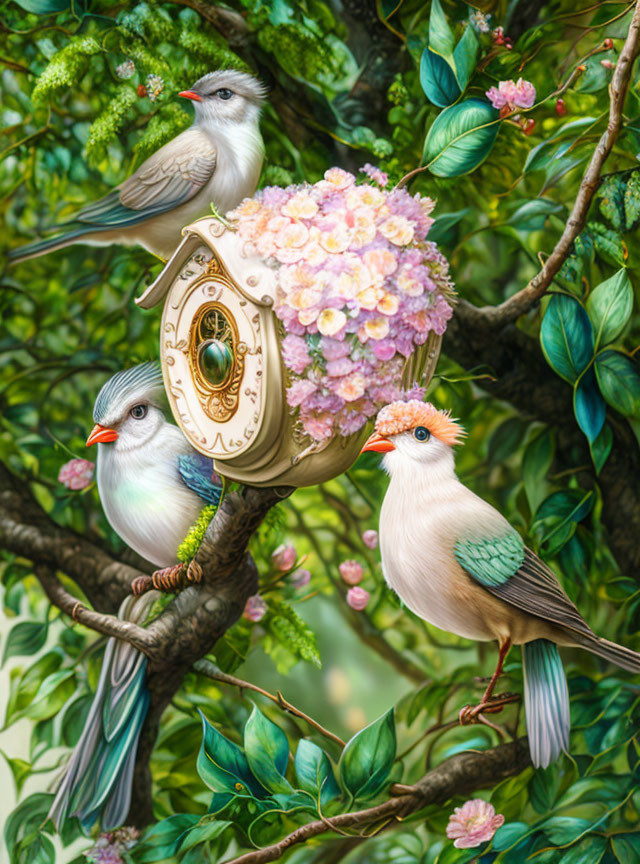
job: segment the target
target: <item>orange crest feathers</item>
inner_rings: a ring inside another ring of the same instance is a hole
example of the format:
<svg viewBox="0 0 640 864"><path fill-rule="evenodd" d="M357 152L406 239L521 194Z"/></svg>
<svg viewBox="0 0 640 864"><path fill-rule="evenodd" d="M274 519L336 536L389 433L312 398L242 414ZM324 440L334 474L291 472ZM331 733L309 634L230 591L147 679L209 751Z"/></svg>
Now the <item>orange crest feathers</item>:
<svg viewBox="0 0 640 864"><path fill-rule="evenodd" d="M402 433L413 429L419 426L424 426L436 437L444 443L450 446L455 446L466 433L462 427L451 417L449 411L436 409L431 403L427 403L416 400L411 400L406 402L400 401L393 402L381 409L377 416L375 426L376 432L386 437Z"/></svg>

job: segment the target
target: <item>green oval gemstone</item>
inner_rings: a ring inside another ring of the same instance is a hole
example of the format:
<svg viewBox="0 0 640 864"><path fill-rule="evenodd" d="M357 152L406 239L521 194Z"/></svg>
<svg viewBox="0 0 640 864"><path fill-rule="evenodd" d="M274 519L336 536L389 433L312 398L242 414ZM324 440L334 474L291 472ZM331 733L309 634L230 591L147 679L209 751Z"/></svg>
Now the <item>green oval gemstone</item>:
<svg viewBox="0 0 640 864"><path fill-rule="evenodd" d="M206 380L214 386L219 386L223 384L230 374L233 362L233 356L230 347L225 343L218 340L209 340L200 347L198 354L198 361L201 373Z"/></svg>

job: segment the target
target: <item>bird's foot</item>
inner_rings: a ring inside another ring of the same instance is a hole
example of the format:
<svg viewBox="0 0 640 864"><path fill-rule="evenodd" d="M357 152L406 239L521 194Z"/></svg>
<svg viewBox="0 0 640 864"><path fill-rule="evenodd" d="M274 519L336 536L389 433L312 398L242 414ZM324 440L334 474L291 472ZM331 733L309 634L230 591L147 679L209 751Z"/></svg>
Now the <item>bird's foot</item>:
<svg viewBox="0 0 640 864"><path fill-rule="evenodd" d="M501 712L505 705L520 701L520 694L506 692L492 697L476 705L466 705L460 710L459 717L459 723L462 725L470 725L476 723L483 722L481 715Z"/></svg>
<svg viewBox="0 0 640 864"><path fill-rule="evenodd" d="M154 587L152 577L147 575L146 575L135 578L131 584L131 591L134 596L141 596Z"/></svg>
<svg viewBox="0 0 640 864"><path fill-rule="evenodd" d="M183 562L169 567L157 570L152 574L152 578L153 587L160 591L169 593L177 591L186 586L187 572L187 567Z"/></svg>

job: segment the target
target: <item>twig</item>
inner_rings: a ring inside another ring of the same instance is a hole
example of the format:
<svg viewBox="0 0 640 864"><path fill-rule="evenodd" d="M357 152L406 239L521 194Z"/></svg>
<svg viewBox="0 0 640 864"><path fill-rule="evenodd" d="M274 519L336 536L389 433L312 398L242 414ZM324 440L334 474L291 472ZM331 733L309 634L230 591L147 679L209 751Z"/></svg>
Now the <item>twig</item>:
<svg viewBox="0 0 640 864"><path fill-rule="evenodd" d="M520 773L531 763L525 739L521 739L514 744L510 743L483 751L471 751L456 755L445 761L427 774L407 792L368 809L342 814L325 819L311 822L297 829L277 843L244 854L229 860L224 864L267 864L280 858L288 849L326 832L328 827L336 831L351 827L363 828L381 820L402 820L412 813L432 803L443 803L454 795L465 794L489 786L494 786L502 780Z"/></svg>
<svg viewBox="0 0 640 864"><path fill-rule="evenodd" d="M636 6L624 45L619 57L610 87L610 105L608 126L598 143L583 177L570 217L558 242L542 268L524 288L497 306L486 306L472 310L476 320L495 328L500 328L513 321L526 312L543 296L569 254L573 243L585 224L588 211L594 196L601 182L601 173L605 162L612 150L619 133L622 120L622 112L634 62L640 49L640 1Z"/></svg>
<svg viewBox="0 0 640 864"><path fill-rule="evenodd" d="M338 744L342 749L346 743L338 736L328 730L319 723L286 700L280 691L275 695L258 686L223 672L210 661L202 658L194 664L194 668L199 672L212 679L232 686L236 686L241 690L249 690L259 693L273 702L283 710L301 719L325 737Z"/></svg>
<svg viewBox="0 0 640 864"><path fill-rule="evenodd" d="M154 646L154 641L145 629L129 621L120 620L117 616L97 612L88 608L64 588L62 584L49 567L40 565L33 570L51 603L67 614L75 621L97 632L126 641L147 655L151 654Z"/></svg>

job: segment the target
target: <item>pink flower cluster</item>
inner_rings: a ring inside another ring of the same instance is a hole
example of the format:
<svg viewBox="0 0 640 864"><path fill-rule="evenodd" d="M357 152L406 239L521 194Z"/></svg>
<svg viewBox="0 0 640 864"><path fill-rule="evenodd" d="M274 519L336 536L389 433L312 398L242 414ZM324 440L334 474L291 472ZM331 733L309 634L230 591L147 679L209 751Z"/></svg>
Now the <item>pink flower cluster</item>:
<svg viewBox="0 0 640 864"><path fill-rule="evenodd" d="M126 826L109 832L99 834L93 846L82 854L93 864L125 864L125 861L131 861L131 857L126 852L135 846L139 838L139 831L133 827Z"/></svg>
<svg viewBox="0 0 640 864"><path fill-rule="evenodd" d="M81 490L89 486L93 479L95 464L82 458L74 458L67 462L60 468L58 476L58 481L69 489L75 491Z"/></svg>
<svg viewBox="0 0 640 864"><path fill-rule="evenodd" d="M449 820L446 830L447 837L454 840L454 847L459 848L474 848L492 839L497 829L504 824L504 816L496 813L493 805L481 799L470 799L461 807L455 809Z"/></svg>
<svg viewBox="0 0 640 864"><path fill-rule="evenodd" d="M535 102L536 96L536 91L533 84L521 78L516 82L509 80L499 82L498 87L492 87L486 92L486 96L492 104L494 108L499 109L504 113L510 113L514 111L518 108L531 108Z"/></svg>
<svg viewBox="0 0 640 864"><path fill-rule="evenodd" d="M404 361L434 331L442 335L452 314L450 299L452 292L447 260L426 237L433 221L430 215L435 203L429 198L411 195L404 189L386 190L387 176L369 164L365 172L375 183L356 184L356 176L339 168L328 169L323 180L312 185L265 188L252 199L247 199L227 217L236 220L238 233L258 255L277 268L278 296L275 311L283 326L282 357L291 375L286 397L308 435L318 442L329 438L336 432L346 436L357 432L385 404L400 398L421 398L423 392L416 386L407 397L400 388Z"/></svg>

